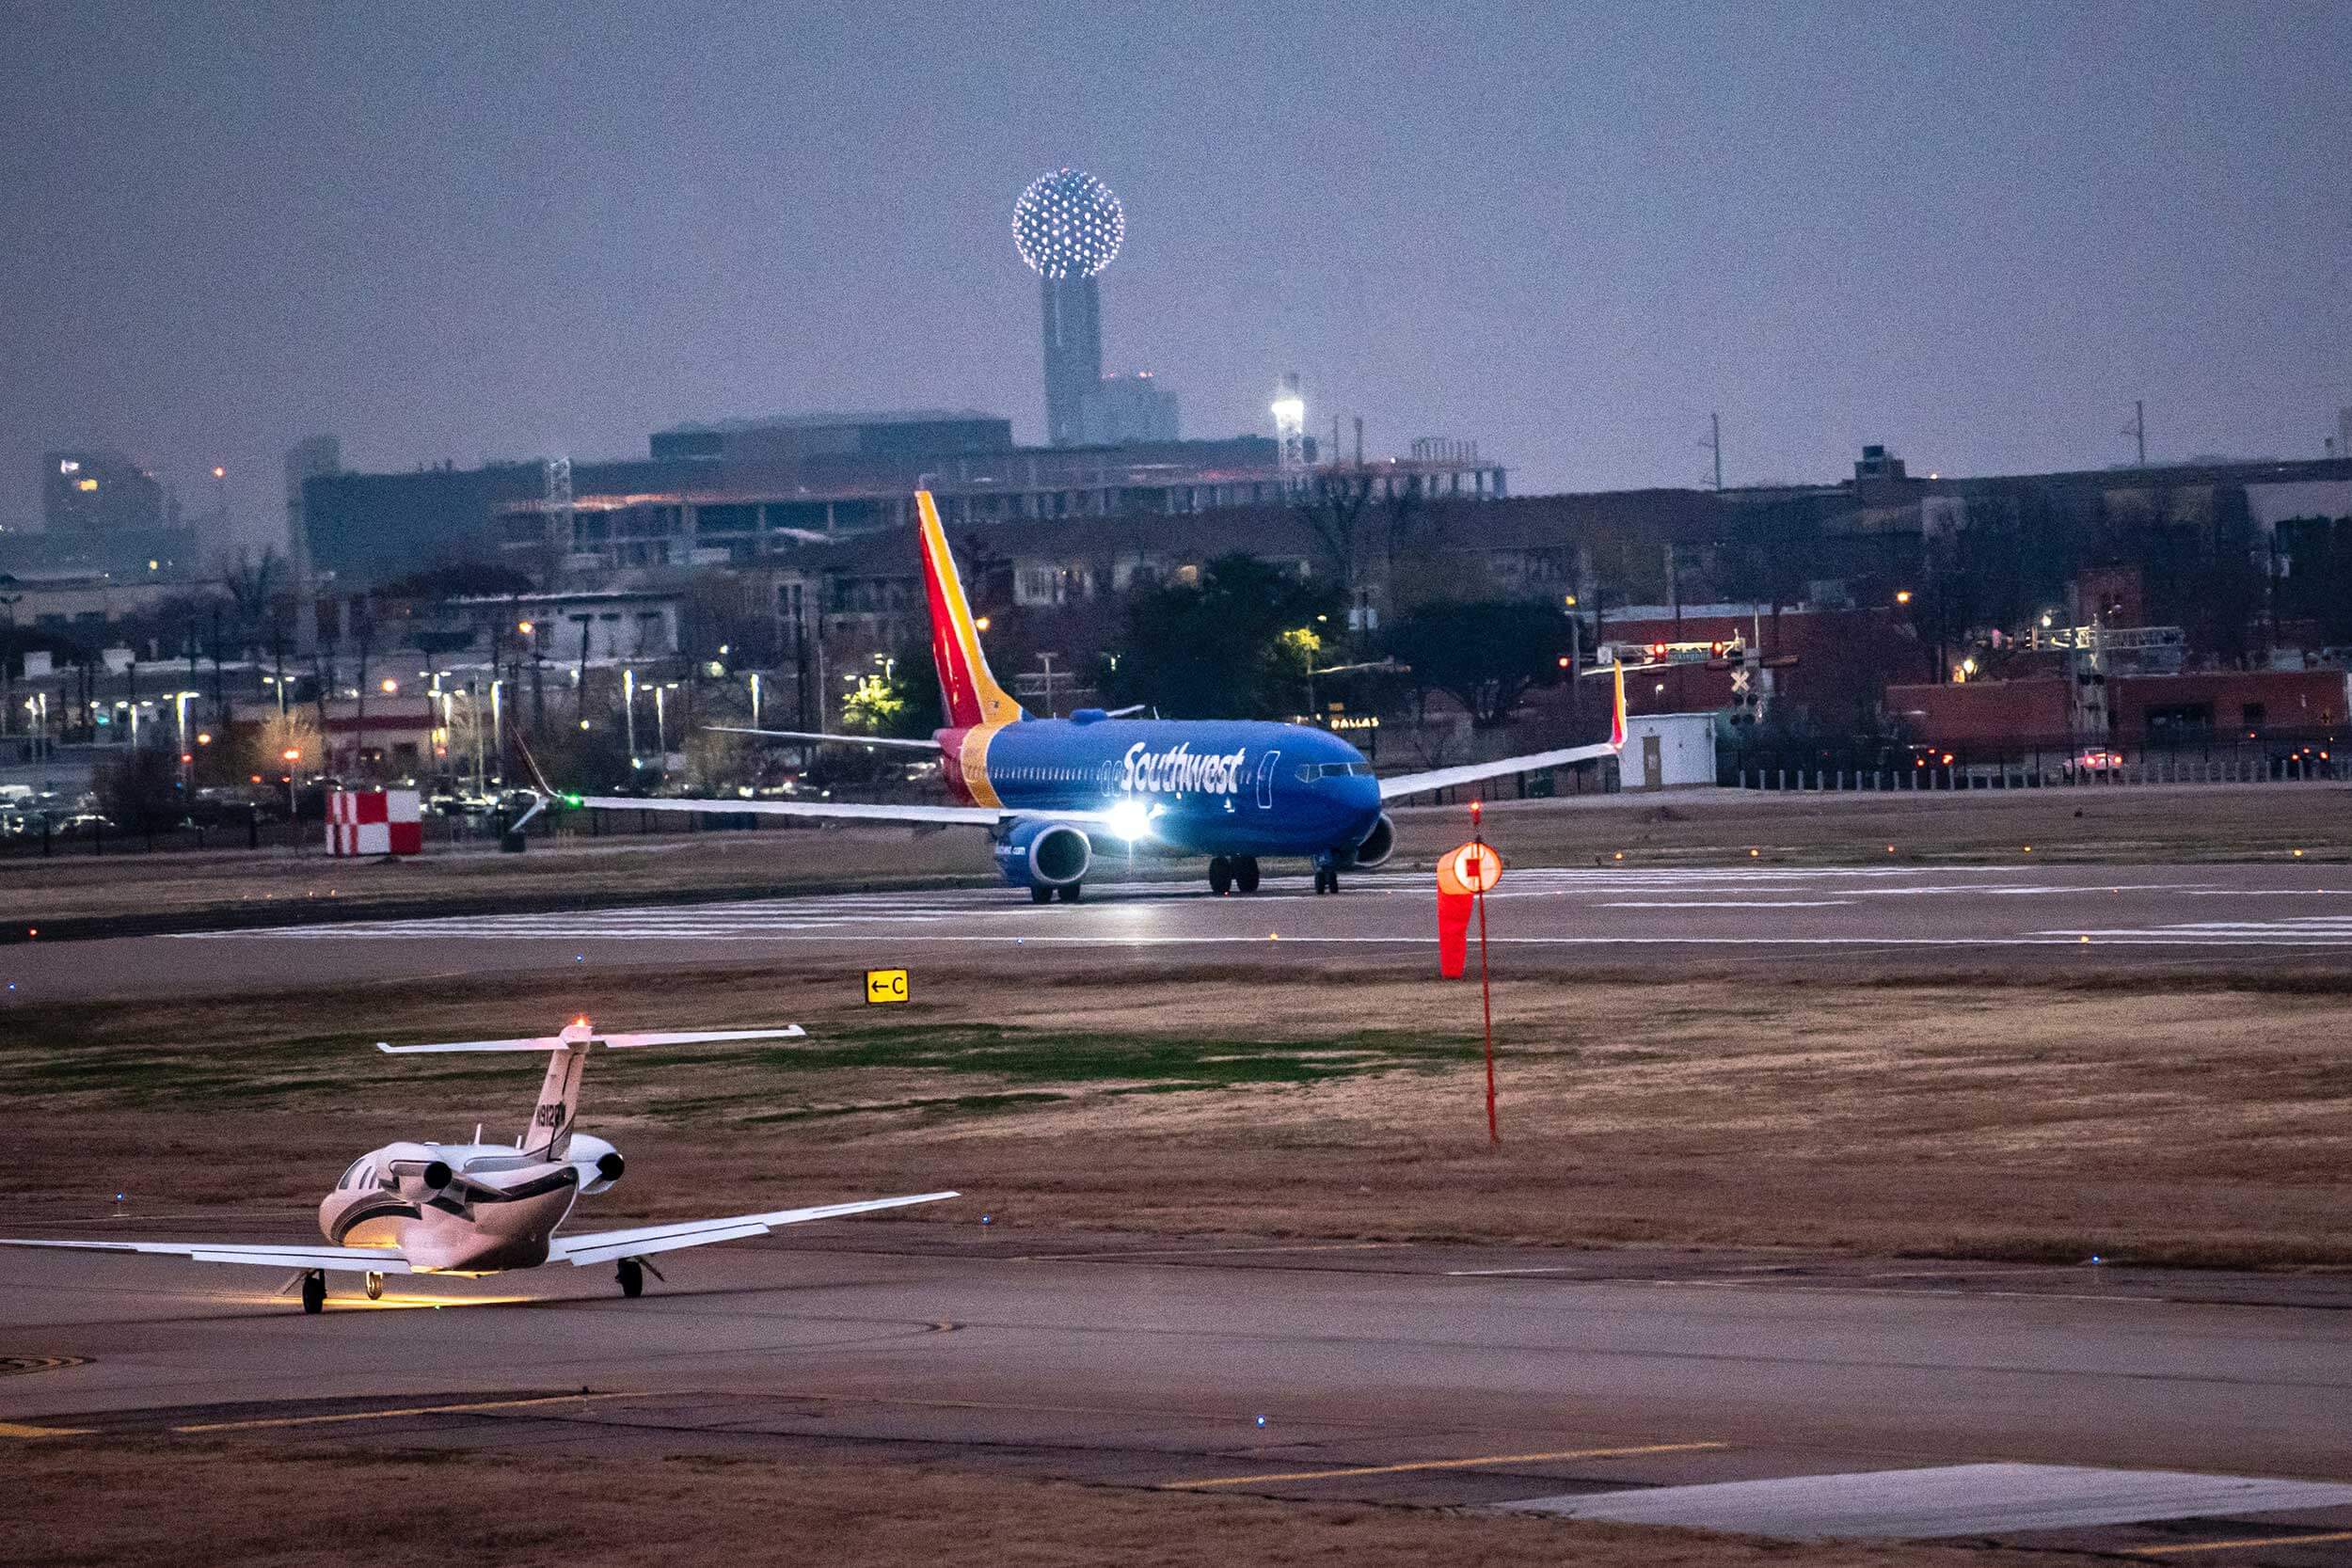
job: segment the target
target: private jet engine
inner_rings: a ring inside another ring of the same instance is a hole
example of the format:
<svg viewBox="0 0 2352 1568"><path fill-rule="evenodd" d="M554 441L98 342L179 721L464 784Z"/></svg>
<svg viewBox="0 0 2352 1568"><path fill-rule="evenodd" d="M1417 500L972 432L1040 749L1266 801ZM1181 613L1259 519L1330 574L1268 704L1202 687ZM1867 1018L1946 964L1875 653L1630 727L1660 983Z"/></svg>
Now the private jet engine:
<svg viewBox="0 0 2352 1568"><path fill-rule="evenodd" d="M607 1191L620 1180L626 1170L626 1162L618 1150L607 1141L593 1136L575 1134L570 1141L564 1159L578 1171L580 1183L580 1191L582 1196L591 1196Z"/></svg>
<svg viewBox="0 0 2352 1568"><path fill-rule="evenodd" d="M1037 890L1055 890L1078 884L1089 870L1093 852L1091 842L1084 832L1069 824L1037 819L1016 823L996 845L994 851L1001 871L1009 884Z"/></svg>
<svg viewBox="0 0 2352 1568"><path fill-rule="evenodd" d="M1395 834L1392 820L1384 813L1379 816L1372 830L1357 847L1353 856L1354 865L1363 868L1375 868L1387 862L1392 854L1395 843Z"/></svg>
<svg viewBox="0 0 2352 1568"><path fill-rule="evenodd" d="M386 1150L388 1157L383 1167L402 1196L415 1202L426 1202L438 1196L455 1179L452 1167L423 1145L394 1145Z"/></svg>

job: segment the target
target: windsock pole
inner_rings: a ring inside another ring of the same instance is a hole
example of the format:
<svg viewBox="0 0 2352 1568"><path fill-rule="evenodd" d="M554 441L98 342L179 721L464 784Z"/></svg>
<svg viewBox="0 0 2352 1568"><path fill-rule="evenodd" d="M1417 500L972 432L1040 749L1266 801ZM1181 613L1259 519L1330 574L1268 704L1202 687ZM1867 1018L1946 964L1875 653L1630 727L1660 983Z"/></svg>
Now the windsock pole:
<svg viewBox="0 0 2352 1568"><path fill-rule="evenodd" d="M1485 880L1482 877L1475 894L1480 941L1483 1020L1485 1042L1486 1108L1491 1145L1500 1145L1492 1025L1490 979L1488 967ZM1485 848L1481 825L1482 804L1474 799L1470 803L1474 845L1480 849L1479 859L1483 862Z"/></svg>

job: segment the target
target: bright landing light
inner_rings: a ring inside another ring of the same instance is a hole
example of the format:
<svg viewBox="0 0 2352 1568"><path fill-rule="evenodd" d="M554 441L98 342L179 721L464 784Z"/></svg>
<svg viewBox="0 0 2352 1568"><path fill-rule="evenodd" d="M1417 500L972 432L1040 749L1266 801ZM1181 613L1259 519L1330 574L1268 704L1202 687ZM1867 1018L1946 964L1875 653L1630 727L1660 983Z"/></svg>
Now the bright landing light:
<svg viewBox="0 0 2352 1568"><path fill-rule="evenodd" d="M1109 829L1115 833L1131 842L1149 836L1151 813L1140 801L1125 800L1112 805L1107 812Z"/></svg>

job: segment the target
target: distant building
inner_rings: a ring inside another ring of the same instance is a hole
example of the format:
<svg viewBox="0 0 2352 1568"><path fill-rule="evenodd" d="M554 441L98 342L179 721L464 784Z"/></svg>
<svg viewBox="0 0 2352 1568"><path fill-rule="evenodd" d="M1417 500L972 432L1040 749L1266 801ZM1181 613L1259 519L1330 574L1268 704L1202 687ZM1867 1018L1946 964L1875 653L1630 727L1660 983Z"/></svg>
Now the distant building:
<svg viewBox="0 0 2352 1568"><path fill-rule="evenodd" d="M1134 374L1104 377L1078 398L1076 444L1090 446L1117 446L1180 439L1178 401L1174 392L1147 371Z"/></svg>
<svg viewBox="0 0 2352 1568"><path fill-rule="evenodd" d="M1039 177L1025 189L1014 207L1013 229L1018 254L1040 277L1041 338L1049 445L1059 447L1082 443L1083 401L1101 382L1101 309L1098 275L1117 257L1124 235L1123 206L1098 178L1066 166Z"/></svg>
<svg viewBox="0 0 2352 1568"><path fill-rule="evenodd" d="M287 531L287 554L299 610L295 619L295 652L305 658L316 651L315 587L304 518L304 487L310 479L342 472L339 439L325 435L309 437L289 450L285 457Z"/></svg>
<svg viewBox="0 0 2352 1568"><path fill-rule="evenodd" d="M164 489L152 474L120 452L99 448L49 451L42 455L45 525L53 534L120 534L160 531L166 524Z"/></svg>
<svg viewBox="0 0 2352 1568"><path fill-rule="evenodd" d="M931 456L1002 450L1012 445L1010 420L974 410L949 411L919 410L861 414L821 414L683 424L650 436L650 456L656 462L696 458L728 463L796 466L810 459Z"/></svg>

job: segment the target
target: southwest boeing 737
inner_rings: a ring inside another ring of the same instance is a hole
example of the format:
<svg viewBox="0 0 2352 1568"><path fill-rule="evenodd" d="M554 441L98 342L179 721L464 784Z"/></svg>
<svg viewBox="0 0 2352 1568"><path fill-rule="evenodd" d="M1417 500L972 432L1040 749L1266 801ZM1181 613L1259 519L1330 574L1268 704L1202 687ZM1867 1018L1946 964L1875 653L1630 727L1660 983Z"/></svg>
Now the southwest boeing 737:
<svg viewBox="0 0 2352 1568"><path fill-rule="evenodd" d="M1002 875L1039 902L1077 901L1103 839L1164 856L1206 856L1212 890L1256 892L1263 858L1297 857L1312 862L1316 893L1337 893L1343 869L1379 866L1391 853L1395 831L1382 805L1386 800L1614 754L1625 741L1623 670L1616 671L1611 737L1603 742L1385 778L1349 743L1319 728L1277 722L1136 719L1087 707L1060 720L1031 717L993 679L933 499L918 491L921 548L935 663L947 723L930 742L773 730L735 731L787 739L892 747L937 754L955 804L912 805L809 801L566 797L571 804L608 809L739 813L983 828L990 833Z"/></svg>

